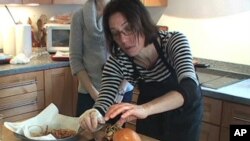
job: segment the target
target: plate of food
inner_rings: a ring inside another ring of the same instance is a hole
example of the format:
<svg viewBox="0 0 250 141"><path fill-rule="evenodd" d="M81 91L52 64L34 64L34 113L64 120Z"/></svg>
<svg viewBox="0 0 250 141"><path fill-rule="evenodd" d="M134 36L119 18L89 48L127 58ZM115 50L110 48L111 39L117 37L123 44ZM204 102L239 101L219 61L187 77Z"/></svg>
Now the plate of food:
<svg viewBox="0 0 250 141"><path fill-rule="evenodd" d="M21 139L22 140L33 141L44 140L42 141L48 140L53 141L51 140L68 141L75 140L77 139L79 134L78 130L80 126L79 125L78 120L80 120L76 117L72 117L60 114L58 108L52 103L47 107L40 113L34 117L28 119L23 121L11 122L4 122L4 126L15 134L16 137Z"/></svg>

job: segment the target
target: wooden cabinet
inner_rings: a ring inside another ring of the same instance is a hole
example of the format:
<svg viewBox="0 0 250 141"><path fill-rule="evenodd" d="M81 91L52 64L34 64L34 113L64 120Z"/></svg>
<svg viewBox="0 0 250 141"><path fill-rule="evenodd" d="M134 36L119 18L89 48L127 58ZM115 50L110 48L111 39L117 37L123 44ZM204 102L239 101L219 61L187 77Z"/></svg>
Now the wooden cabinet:
<svg viewBox="0 0 250 141"><path fill-rule="evenodd" d="M244 125L246 124L250 125L250 106L249 106L238 104L228 102L224 102L223 113L222 126L228 128L229 128L229 125L232 124Z"/></svg>
<svg viewBox="0 0 250 141"><path fill-rule="evenodd" d="M76 95L75 84L73 83L74 81L69 67L64 67L66 68L59 68L55 69L45 70L45 104L47 107L50 103L54 103L58 108L60 113L66 115L73 116L75 111L74 112L75 106L74 107L73 104L76 100L75 101L76 97L73 95Z"/></svg>
<svg viewBox="0 0 250 141"><path fill-rule="evenodd" d="M73 78L69 67L62 67L64 68L59 68L41 71L25 73L7 76L0 77L0 113L5 115L5 121L17 121L26 119L35 116L51 103L54 103L58 108L60 113L65 115L74 116L76 111L77 91L77 80L74 76Z"/></svg>
<svg viewBox="0 0 250 141"><path fill-rule="evenodd" d="M23 4L37 3L38 4L52 4L52 0L23 0Z"/></svg>
<svg viewBox="0 0 250 141"><path fill-rule="evenodd" d="M220 125L222 113L222 101L220 100L215 99L207 97L204 97L204 106L203 121L213 124L218 125Z"/></svg>
<svg viewBox="0 0 250 141"><path fill-rule="evenodd" d="M229 140L230 130L229 131L230 125L236 124L234 125L250 125L250 106L239 104L228 102L224 102L223 106L223 110L222 125L221 132L220 141L227 141Z"/></svg>
<svg viewBox="0 0 250 141"><path fill-rule="evenodd" d="M22 4L22 0L0 0L0 4Z"/></svg>
<svg viewBox="0 0 250 141"><path fill-rule="evenodd" d="M40 4L52 4L53 0L0 0L0 4L29 4L33 3Z"/></svg>
<svg viewBox="0 0 250 141"><path fill-rule="evenodd" d="M220 131L221 118L222 110L222 101L220 100L215 99L207 97L204 97L204 107L203 120L201 133L200 137L200 141L219 141Z"/></svg>
<svg viewBox="0 0 250 141"><path fill-rule="evenodd" d="M230 132L229 128L226 128L222 127L221 129L220 136L220 141L230 141Z"/></svg>
<svg viewBox="0 0 250 141"><path fill-rule="evenodd" d="M163 6L167 6L167 0L141 0L144 5L147 6L152 7Z"/></svg>
<svg viewBox="0 0 250 141"><path fill-rule="evenodd" d="M88 0L53 0L53 4L83 4Z"/></svg>
<svg viewBox="0 0 250 141"><path fill-rule="evenodd" d="M167 0L141 0L144 5L147 6L157 7L158 6L167 6ZM56 4L83 4L88 0L53 0L53 3Z"/></svg>
<svg viewBox="0 0 250 141"><path fill-rule="evenodd" d="M5 119L9 121L14 121L21 120L35 116L38 113L45 107L44 100L44 80L43 71L37 71L39 72L34 72L19 74L8 76L4 76L0 77L0 113L4 114L5 115Z"/></svg>
<svg viewBox="0 0 250 141"><path fill-rule="evenodd" d="M220 131L220 127L209 123L203 122L202 124L202 128L200 136L200 141L219 141Z"/></svg>
<svg viewBox="0 0 250 141"><path fill-rule="evenodd" d="M27 4L31 3L46 4L83 4L88 0L7 0L9 1L5 0L0 0L0 4L12 4L10 3L19 4ZM163 7L167 6L168 0L141 0L144 5L148 7Z"/></svg>
<svg viewBox="0 0 250 141"><path fill-rule="evenodd" d="M246 125L246 124L250 125L250 106L246 105L238 104L230 102L214 99L207 97L205 97L204 106L204 112L203 123L200 141L229 141L229 137L230 133L229 132L229 128L231 124Z"/></svg>

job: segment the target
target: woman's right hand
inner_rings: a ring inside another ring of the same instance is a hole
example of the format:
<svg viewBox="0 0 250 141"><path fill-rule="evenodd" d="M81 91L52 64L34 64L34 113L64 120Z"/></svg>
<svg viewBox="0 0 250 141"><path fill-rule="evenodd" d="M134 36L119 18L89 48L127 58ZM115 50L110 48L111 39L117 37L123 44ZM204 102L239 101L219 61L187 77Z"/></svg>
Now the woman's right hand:
<svg viewBox="0 0 250 141"><path fill-rule="evenodd" d="M91 109L90 109L84 112L79 118L79 123L82 129L85 129L90 131L93 132L97 131L99 127L98 125L106 123L105 122L103 116L101 115L99 111L93 108Z"/></svg>

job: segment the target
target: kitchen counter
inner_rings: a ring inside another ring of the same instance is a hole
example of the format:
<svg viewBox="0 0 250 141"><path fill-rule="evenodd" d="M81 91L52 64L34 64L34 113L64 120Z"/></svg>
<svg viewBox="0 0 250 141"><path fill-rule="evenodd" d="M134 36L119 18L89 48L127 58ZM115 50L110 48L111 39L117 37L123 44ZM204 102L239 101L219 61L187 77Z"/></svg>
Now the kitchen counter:
<svg viewBox="0 0 250 141"><path fill-rule="evenodd" d="M204 71L208 72L211 71L216 72L221 75L223 74L230 77L235 78L241 78L240 81L227 86L222 87L217 89L214 89L202 86L202 90L204 95L210 97L227 101L241 104L250 105L250 66L230 63L217 61L211 60L195 58L201 63L209 64L211 66L207 68L197 68L196 70L197 72L206 70Z"/></svg>
<svg viewBox="0 0 250 141"><path fill-rule="evenodd" d="M30 62L26 64L1 64L0 67L0 76L10 75L22 73L36 71L45 70L54 68L58 68L62 67L69 66L69 61L54 61L52 60L50 55L49 54L45 54L40 56L32 58Z"/></svg>
<svg viewBox="0 0 250 141"><path fill-rule="evenodd" d="M3 127L3 141L23 141L21 139L16 137L14 134L14 133L7 129L8 128ZM158 141L158 140L148 137L149 136L140 135L140 136L142 140L143 141ZM78 140L81 141L86 141L88 140L84 139L84 137L82 137Z"/></svg>

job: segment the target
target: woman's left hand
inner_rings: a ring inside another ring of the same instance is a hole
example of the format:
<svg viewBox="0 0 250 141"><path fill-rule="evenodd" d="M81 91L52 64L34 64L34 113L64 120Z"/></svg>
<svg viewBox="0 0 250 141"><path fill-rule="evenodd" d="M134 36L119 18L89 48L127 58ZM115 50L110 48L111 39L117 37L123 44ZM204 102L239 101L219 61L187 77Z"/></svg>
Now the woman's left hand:
<svg viewBox="0 0 250 141"><path fill-rule="evenodd" d="M125 122L130 121L137 119L143 119L147 117L148 115L147 111L145 109L142 105L137 105L129 103L119 103L111 106L107 112L104 118L106 121L110 119L112 119L118 115L121 114L121 118L120 119L117 123L121 125L123 125Z"/></svg>

